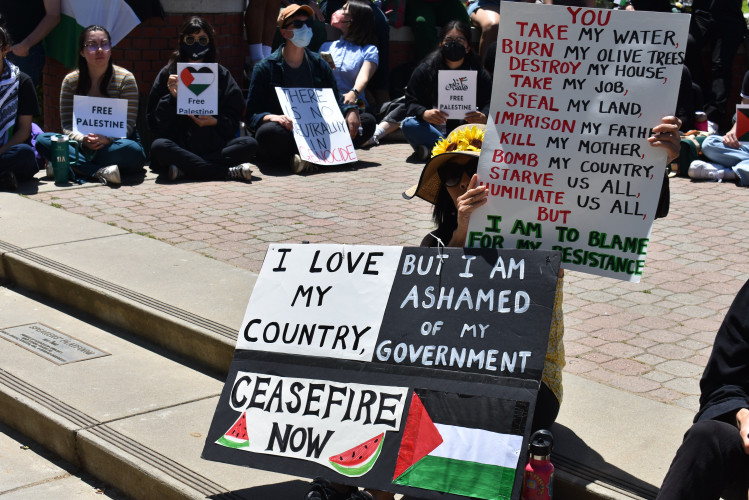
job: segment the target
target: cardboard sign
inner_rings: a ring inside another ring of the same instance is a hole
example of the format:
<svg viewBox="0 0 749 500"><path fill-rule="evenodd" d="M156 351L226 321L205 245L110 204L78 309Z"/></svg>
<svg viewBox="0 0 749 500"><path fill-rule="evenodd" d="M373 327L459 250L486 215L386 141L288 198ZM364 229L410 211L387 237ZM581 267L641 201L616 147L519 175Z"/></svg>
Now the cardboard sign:
<svg viewBox="0 0 749 500"><path fill-rule="evenodd" d="M609 277L638 282L642 273L666 164L666 151L650 146L647 139L662 117L674 114L683 64L690 16L681 14L622 11L534 5L512 2L502 7L491 109L478 169L480 182L489 187L489 202L472 214L466 245L480 247L551 249L562 251L562 267Z"/></svg>
<svg viewBox="0 0 749 500"><path fill-rule="evenodd" d="M749 105L741 104L736 105L736 136L738 141L743 142L749 142Z"/></svg>
<svg viewBox="0 0 749 500"><path fill-rule="evenodd" d="M177 91L177 114L184 115L218 115L218 78L219 72L217 63L177 63L178 86Z"/></svg>
<svg viewBox="0 0 749 500"><path fill-rule="evenodd" d="M337 99L331 88L291 88L275 87L282 110L293 122L294 137L301 159L320 165L335 165L358 161L351 138L348 126L339 108Z"/></svg>
<svg viewBox="0 0 749 500"><path fill-rule="evenodd" d="M463 119L467 113L476 110L477 71L441 70L438 73L438 109L448 114L450 119Z"/></svg>
<svg viewBox="0 0 749 500"><path fill-rule="evenodd" d="M124 99L93 97L78 95L74 95L73 116L73 131L85 135L93 133L113 138L123 138L127 136L127 121L128 101Z"/></svg>
<svg viewBox="0 0 749 500"><path fill-rule="evenodd" d="M336 482L409 494L419 498L518 498L530 426L545 359L559 263L558 252L545 252L326 245L272 245L268 250L239 333L234 358L202 453L205 459L312 477L322 476Z"/></svg>

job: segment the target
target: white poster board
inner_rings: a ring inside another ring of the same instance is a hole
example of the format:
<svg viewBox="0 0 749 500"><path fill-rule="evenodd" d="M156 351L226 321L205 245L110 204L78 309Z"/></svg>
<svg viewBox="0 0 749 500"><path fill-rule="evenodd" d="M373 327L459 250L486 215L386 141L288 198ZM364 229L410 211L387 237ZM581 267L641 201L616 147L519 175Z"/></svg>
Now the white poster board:
<svg viewBox="0 0 749 500"><path fill-rule="evenodd" d="M177 93L177 115L218 115L218 63L177 63L178 84Z"/></svg>
<svg viewBox="0 0 749 500"><path fill-rule="evenodd" d="M73 112L73 131L85 135L93 133L112 138L123 138L127 136L127 113L128 101L124 99L93 97L78 95L74 95Z"/></svg>
<svg viewBox="0 0 749 500"><path fill-rule="evenodd" d="M275 87L283 113L292 120L294 136L300 156L303 160L320 165L334 165L355 162L357 158L347 124L338 105L337 99L332 89L328 88L291 88Z"/></svg>
<svg viewBox="0 0 749 500"><path fill-rule="evenodd" d="M473 70L440 70L438 73L438 109L448 114L449 119L463 119L467 113L476 110L477 76L477 71Z"/></svg>
<svg viewBox="0 0 749 500"><path fill-rule="evenodd" d="M667 159L664 149L650 147L647 139L662 117L674 114L684 58L690 16L685 14L621 11L513 3L504 4L500 23L490 116L478 168L479 181L489 188L489 202L472 214L466 246L479 247L549 249L562 251L562 267L635 282L640 280Z"/></svg>
<svg viewBox="0 0 749 500"><path fill-rule="evenodd" d="M291 248L270 245L264 261L273 264L272 272L260 272L246 311L236 349L255 350L365 361L372 360L383 314L398 264L399 247L376 247L337 245L301 245ZM311 335L316 335L315 342L310 345L283 341L288 334L301 328ZM297 321L303 314L308 324L301 327ZM278 277L282 275L290 278L279 284Z"/></svg>

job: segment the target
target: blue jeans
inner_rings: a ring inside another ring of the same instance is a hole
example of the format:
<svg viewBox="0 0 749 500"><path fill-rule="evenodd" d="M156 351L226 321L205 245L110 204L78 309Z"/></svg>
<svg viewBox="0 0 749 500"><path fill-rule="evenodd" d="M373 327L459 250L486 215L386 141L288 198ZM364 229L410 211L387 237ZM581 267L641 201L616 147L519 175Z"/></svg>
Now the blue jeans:
<svg viewBox="0 0 749 500"><path fill-rule="evenodd" d="M749 186L749 146L742 144L739 149L730 148L723 144L722 140L722 136L712 135L706 138L702 145L702 151L706 159L712 162L731 168L736 174L739 179L739 186Z"/></svg>
<svg viewBox="0 0 749 500"><path fill-rule="evenodd" d="M69 149L71 164L76 160L76 164L71 166L76 173L91 177L101 168L112 165L117 165L122 176L140 173L146 159L142 145L136 140L124 139L114 139L110 145L94 152L87 152L87 154L76 152L75 147L71 145ZM56 133L45 133L37 137L36 146L38 152L47 160L51 160L52 156L51 147L51 138Z"/></svg>
<svg viewBox="0 0 749 500"><path fill-rule="evenodd" d="M28 56L22 57L17 56L11 52L7 55L7 59L17 66L18 66L21 71L29 76L35 86L40 82L45 61L45 53L41 43L40 43L30 48Z"/></svg>
<svg viewBox="0 0 749 500"><path fill-rule="evenodd" d="M438 140L445 137L445 133L442 132L433 125L421 119L414 117L407 117L401 124L401 130L408 143L416 150L422 145L431 150Z"/></svg>
<svg viewBox="0 0 749 500"><path fill-rule="evenodd" d="M27 144L19 144L11 147L4 153L0 157L0 175L11 170L19 181L28 180L32 179L38 171L38 166L37 166L33 148Z"/></svg>

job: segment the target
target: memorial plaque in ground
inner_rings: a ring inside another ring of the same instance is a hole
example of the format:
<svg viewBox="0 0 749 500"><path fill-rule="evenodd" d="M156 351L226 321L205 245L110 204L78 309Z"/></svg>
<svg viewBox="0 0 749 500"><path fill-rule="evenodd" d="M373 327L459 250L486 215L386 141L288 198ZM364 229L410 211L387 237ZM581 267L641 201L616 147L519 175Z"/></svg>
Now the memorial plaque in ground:
<svg viewBox="0 0 749 500"><path fill-rule="evenodd" d="M12 327L4 328L0 331L0 336L57 364L64 364L96 358L110 355L105 352L41 323L34 323Z"/></svg>

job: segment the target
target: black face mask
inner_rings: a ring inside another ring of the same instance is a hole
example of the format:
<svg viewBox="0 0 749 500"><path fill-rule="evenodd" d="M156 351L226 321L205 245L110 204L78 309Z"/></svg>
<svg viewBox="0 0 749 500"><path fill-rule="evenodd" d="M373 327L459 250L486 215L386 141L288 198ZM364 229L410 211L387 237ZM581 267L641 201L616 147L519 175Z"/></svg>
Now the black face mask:
<svg viewBox="0 0 749 500"><path fill-rule="evenodd" d="M201 58L207 54L213 46L210 43L205 46L200 45L197 41L190 45L186 44L183 40L180 43L180 52L189 60L196 60Z"/></svg>
<svg viewBox="0 0 749 500"><path fill-rule="evenodd" d="M442 45L441 49L441 53L445 60L453 62L458 61L464 58L466 54L466 50L464 46L456 42L450 42Z"/></svg>

